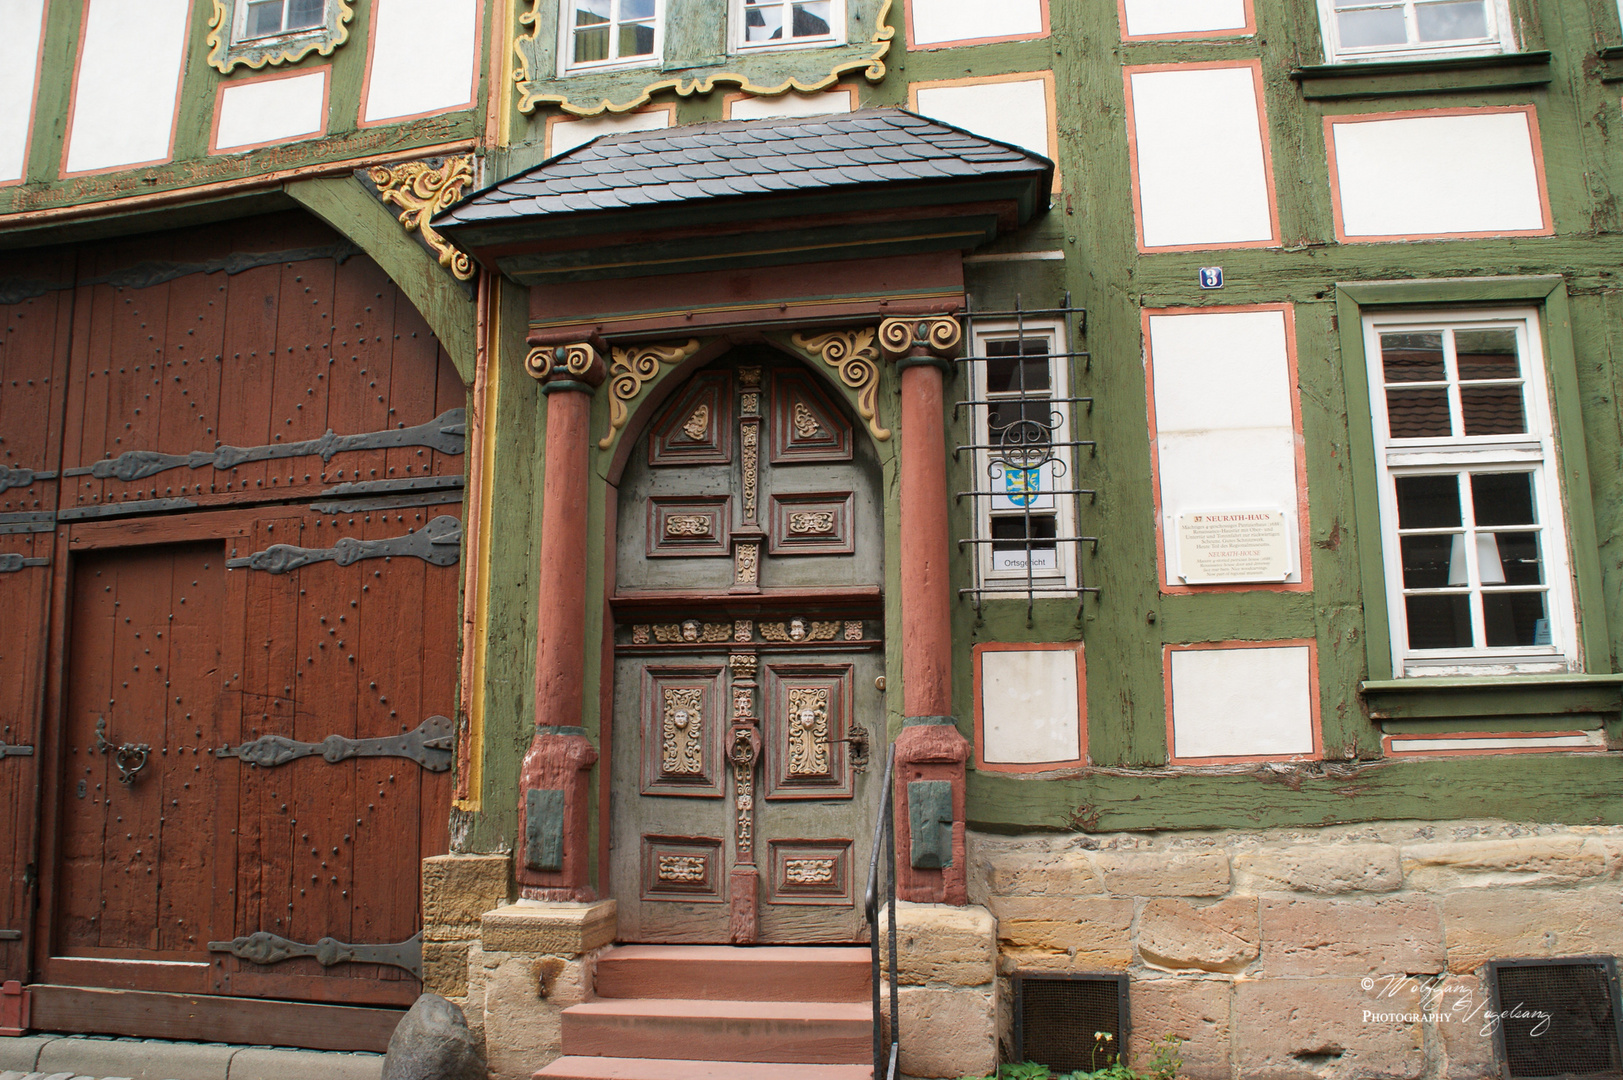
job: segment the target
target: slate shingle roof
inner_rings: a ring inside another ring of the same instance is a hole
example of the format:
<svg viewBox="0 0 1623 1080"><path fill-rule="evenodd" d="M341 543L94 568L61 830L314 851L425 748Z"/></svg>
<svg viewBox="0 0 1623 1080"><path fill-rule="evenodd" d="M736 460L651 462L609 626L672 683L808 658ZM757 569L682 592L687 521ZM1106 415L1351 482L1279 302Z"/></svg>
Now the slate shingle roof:
<svg viewBox="0 0 1623 1080"><path fill-rule="evenodd" d="M467 198L437 218L434 227L490 224L545 215L663 206L703 200L836 189L892 182L913 183L1052 172L1048 159L899 109L875 109L827 116L732 121L602 136Z"/></svg>

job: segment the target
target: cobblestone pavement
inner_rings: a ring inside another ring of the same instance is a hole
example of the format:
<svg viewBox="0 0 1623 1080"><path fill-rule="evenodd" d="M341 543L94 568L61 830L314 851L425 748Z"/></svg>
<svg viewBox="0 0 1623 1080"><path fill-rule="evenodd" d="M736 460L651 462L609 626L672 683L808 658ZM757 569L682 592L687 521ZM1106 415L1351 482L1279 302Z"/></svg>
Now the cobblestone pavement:
<svg viewBox="0 0 1623 1080"><path fill-rule="evenodd" d="M0 1080L380 1080L383 1055L313 1051L268 1047L103 1037L42 1034L0 1039Z"/></svg>

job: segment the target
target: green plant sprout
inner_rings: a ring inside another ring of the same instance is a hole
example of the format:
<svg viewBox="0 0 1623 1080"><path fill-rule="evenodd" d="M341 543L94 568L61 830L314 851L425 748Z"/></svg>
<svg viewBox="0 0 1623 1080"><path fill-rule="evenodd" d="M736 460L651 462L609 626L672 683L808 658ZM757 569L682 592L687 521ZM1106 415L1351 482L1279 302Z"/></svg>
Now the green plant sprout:
<svg viewBox="0 0 1623 1080"><path fill-rule="evenodd" d="M1115 1039L1111 1033L1095 1031L1089 1069L1055 1074L1049 1066L1035 1062L1002 1065L995 1074L983 1077L965 1077L964 1080L1175 1080L1182 1066L1181 1045L1186 1039L1181 1036L1167 1034L1151 1043L1149 1060L1145 1071L1140 1071L1122 1063L1115 1053L1103 1053ZM1104 1063L1101 1067L1099 1062L1102 1052Z"/></svg>

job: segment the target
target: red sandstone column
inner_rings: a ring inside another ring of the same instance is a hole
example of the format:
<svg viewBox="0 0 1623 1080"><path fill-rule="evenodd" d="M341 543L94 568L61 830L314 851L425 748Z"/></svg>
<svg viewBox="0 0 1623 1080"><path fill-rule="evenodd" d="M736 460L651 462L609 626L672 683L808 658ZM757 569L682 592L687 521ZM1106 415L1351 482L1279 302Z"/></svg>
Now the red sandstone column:
<svg viewBox="0 0 1623 1080"><path fill-rule="evenodd" d="M970 744L958 731L952 712L952 594L949 573L948 499L944 421L944 378L962 342L962 329L954 318L886 319L878 331L881 348L901 372L900 525L904 728L896 741L897 884L899 898L914 902L967 904L965 837L965 773ZM950 855L939 849L915 852L911 795L921 795L920 809L938 808L921 827L935 831L950 829ZM946 801L937 797L942 790L950 791L950 826Z"/></svg>
<svg viewBox="0 0 1623 1080"><path fill-rule="evenodd" d="M543 382L547 411L536 672L536 734L521 766L519 824L516 845L516 873L521 895L528 899L589 901L597 898L588 883L589 775L598 755L581 726L585 661L585 576L581 571L587 560L587 509L589 466L589 419L592 396L607 374L601 353L589 342L534 348L525 362L529 372Z"/></svg>

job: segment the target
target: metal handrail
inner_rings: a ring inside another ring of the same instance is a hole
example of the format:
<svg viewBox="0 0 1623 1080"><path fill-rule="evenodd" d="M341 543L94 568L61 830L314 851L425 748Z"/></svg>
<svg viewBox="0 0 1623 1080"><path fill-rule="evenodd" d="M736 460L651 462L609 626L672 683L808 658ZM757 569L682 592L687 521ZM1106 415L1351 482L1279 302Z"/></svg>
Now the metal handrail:
<svg viewBox="0 0 1623 1080"><path fill-rule="evenodd" d="M872 968L873 1040L874 1059L873 1080L892 1080L896 1077L899 1052L898 951L896 924L895 836L893 794L895 747L893 743L889 748L879 803L879 819L876 824L865 898L865 914L869 924ZM886 877L889 921L888 975L889 985L889 1041L887 1046L882 1025L883 1016L881 986L880 928L878 914L880 865L888 870ZM881 864L881 844L885 858Z"/></svg>

